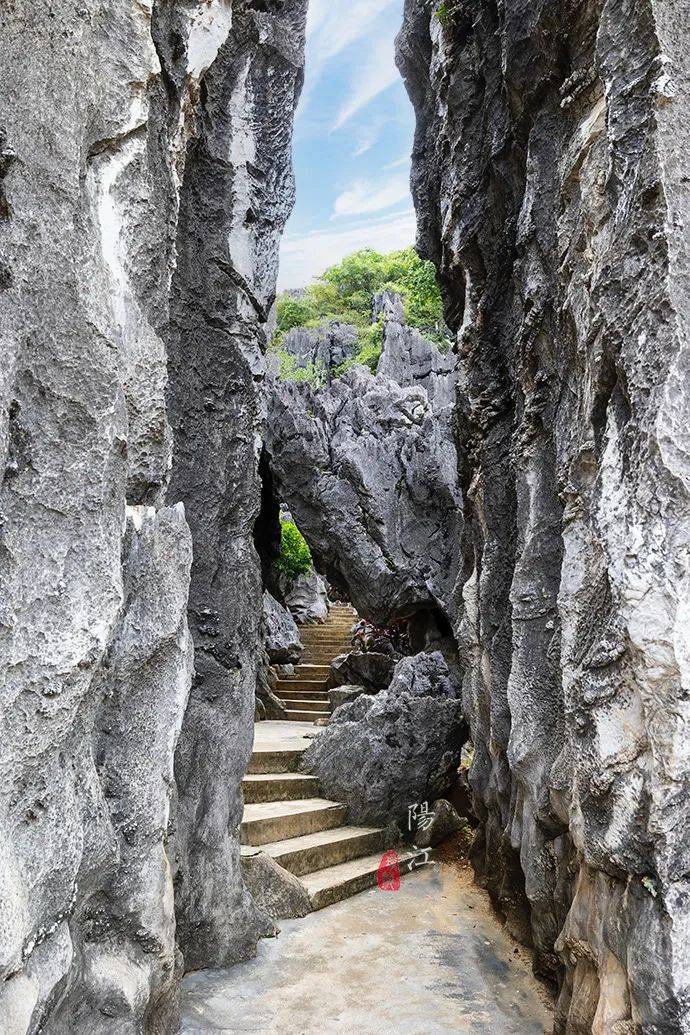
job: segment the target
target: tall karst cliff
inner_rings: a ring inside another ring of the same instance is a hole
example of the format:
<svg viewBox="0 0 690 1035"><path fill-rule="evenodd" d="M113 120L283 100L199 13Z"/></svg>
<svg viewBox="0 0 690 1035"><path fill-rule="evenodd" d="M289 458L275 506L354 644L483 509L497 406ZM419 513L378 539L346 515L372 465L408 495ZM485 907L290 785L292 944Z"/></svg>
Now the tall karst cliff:
<svg viewBox="0 0 690 1035"><path fill-rule="evenodd" d="M268 922L252 906L238 871L239 785L250 747L261 592L251 532L260 501L257 471L260 436L257 400L266 317L274 294L278 239L293 196L289 149L293 111L301 83L306 0L166 0L96 3L11 0L0 12L0 446L3 476L0 503L0 1028L3 1032L130 1033L177 1029L177 983L183 967L218 963L249 954Z"/></svg>
<svg viewBox="0 0 690 1035"><path fill-rule="evenodd" d="M465 665L464 700L475 747L470 779L484 831L477 867L519 936L533 938L542 971L567 970L555 1021L558 1032L690 1032L690 631L690 443L688 189L690 6L684 0L408 0L397 55L418 118L412 174L421 250L437 264L459 357L458 438L465 512L463 612L455 633Z"/></svg>

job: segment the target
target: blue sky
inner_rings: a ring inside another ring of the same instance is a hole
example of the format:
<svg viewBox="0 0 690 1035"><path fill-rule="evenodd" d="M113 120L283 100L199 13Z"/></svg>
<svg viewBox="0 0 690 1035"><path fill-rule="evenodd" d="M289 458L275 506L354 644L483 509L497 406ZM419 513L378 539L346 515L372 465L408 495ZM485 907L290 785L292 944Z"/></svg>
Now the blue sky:
<svg viewBox="0 0 690 1035"><path fill-rule="evenodd" d="M394 38L402 22L403 0L311 0L307 33L306 80L295 123L294 146L297 201L282 244L279 288L302 287L326 267L357 248L368 246L385 251L415 243L415 221L408 185L414 122L412 109L394 62Z"/></svg>

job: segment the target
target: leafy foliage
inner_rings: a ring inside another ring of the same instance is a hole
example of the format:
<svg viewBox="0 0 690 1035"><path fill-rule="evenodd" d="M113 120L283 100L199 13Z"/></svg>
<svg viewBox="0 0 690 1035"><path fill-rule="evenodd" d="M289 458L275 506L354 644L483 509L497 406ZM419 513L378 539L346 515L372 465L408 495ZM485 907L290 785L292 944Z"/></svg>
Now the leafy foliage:
<svg viewBox="0 0 690 1035"><path fill-rule="evenodd" d="M296 357L282 348L278 343L273 349L280 362L280 379L288 381L294 381L307 382L314 388L322 387L326 381L326 369L322 363L309 363L305 366L300 366Z"/></svg>
<svg viewBox="0 0 690 1035"><path fill-rule="evenodd" d="M312 556L308 544L295 524L290 521L282 520L281 525L281 544L280 553L276 563L278 570L288 578L293 579L308 572L312 565Z"/></svg>
<svg viewBox="0 0 690 1035"><path fill-rule="evenodd" d="M407 322L423 331L436 330L444 318L440 293L436 283L434 265L430 262L421 260L412 247L398 251L382 254L370 249L363 249L349 255L338 264L328 268L315 282L307 287L299 300L290 295L279 295L277 309L278 333L284 333L296 326L315 327L326 321L338 321L364 328L370 324L373 298L376 293L388 287L402 296Z"/></svg>
<svg viewBox="0 0 690 1035"><path fill-rule="evenodd" d="M435 12L436 16L441 23L444 29L448 29L454 17L461 13L463 9L463 5L462 0L442 0Z"/></svg>
<svg viewBox="0 0 690 1035"><path fill-rule="evenodd" d="M358 250L329 268L297 297L293 294L282 294L277 300L277 328L271 347L280 357L280 376L285 380L305 381L317 388L326 382L326 370L311 364L307 367L299 367L295 358L281 348L282 337L294 327L316 328L327 322L339 322L353 325L358 330L359 346L357 353L334 372L337 376L356 364L365 364L375 373L383 344L383 325L381 320L372 323L373 296L384 289L395 291L402 299L405 317L409 326L416 327L443 349L448 346L443 330L443 306L432 262L421 260L412 247L384 254L368 249Z"/></svg>

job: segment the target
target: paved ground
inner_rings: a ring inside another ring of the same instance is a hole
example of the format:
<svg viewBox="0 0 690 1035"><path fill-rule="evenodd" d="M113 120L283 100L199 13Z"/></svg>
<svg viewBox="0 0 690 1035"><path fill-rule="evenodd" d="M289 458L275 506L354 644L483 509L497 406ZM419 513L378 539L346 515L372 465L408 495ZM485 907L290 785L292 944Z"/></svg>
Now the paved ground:
<svg viewBox="0 0 690 1035"><path fill-rule="evenodd" d="M254 750L258 751L277 750L297 750L301 748L307 748L312 741L304 736L305 732L313 733L317 729L312 722L275 721L271 720L255 723Z"/></svg>
<svg viewBox="0 0 690 1035"><path fill-rule="evenodd" d="M490 911L485 895L472 884L470 871L446 863L430 865L404 878L398 892L384 892L374 889L299 920L283 922L280 937L260 943L258 957L226 971L202 972L186 976L183 987L183 1035L254 1033L261 1035L383 1035L457 1035L463 1033L494 1035L540 1035L551 1030L550 1006L542 988L531 976L528 956L507 936Z"/></svg>

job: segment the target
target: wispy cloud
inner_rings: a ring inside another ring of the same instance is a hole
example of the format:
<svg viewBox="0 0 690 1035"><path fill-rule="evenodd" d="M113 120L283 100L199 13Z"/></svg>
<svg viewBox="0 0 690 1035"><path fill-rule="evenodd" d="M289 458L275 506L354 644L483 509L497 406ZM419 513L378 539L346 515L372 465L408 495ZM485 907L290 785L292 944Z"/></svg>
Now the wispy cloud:
<svg viewBox="0 0 690 1035"><path fill-rule="evenodd" d="M407 166L411 164L411 157L405 156L397 160L386 164L381 167L383 171L386 171Z"/></svg>
<svg viewBox="0 0 690 1035"><path fill-rule="evenodd" d="M353 153L353 157L358 157L369 151L377 143L385 124L385 119L379 115L375 117L370 118L366 121L354 127L353 137L355 149Z"/></svg>
<svg viewBox="0 0 690 1035"><path fill-rule="evenodd" d="M372 100L399 80L400 76L395 64L393 39L382 37L377 39L369 50L364 65L357 68L349 94L338 112L332 131L338 130L358 112L369 104Z"/></svg>
<svg viewBox="0 0 690 1035"><path fill-rule="evenodd" d="M350 45L363 38L369 38L372 26L382 13L398 5L398 0L310 0L307 28L308 37L305 87L300 104L300 112L305 110L311 93L328 63Z"/></svg>
<svg viewBox="0 0 690 1035"><path fill-rule="evenodd" d="M409 184L406 176L397 175L378 183L365 179L358 179L346 190L341 193L335 200L331 219L346 216L354 216L381 211L393 207L409 197Z"/></svg>
<svg viewBox="0 0 690 1035"><path fill-rule="evenodd" d="M409 209L380 218L366 220L357 225L341 229L331 229L312 232L299 237L286 237L282 244L279 284L280 289L303 287L326 268L357 249L368 247L384 252L405 247L415 242L416 221L413 209Z"/></svg>

